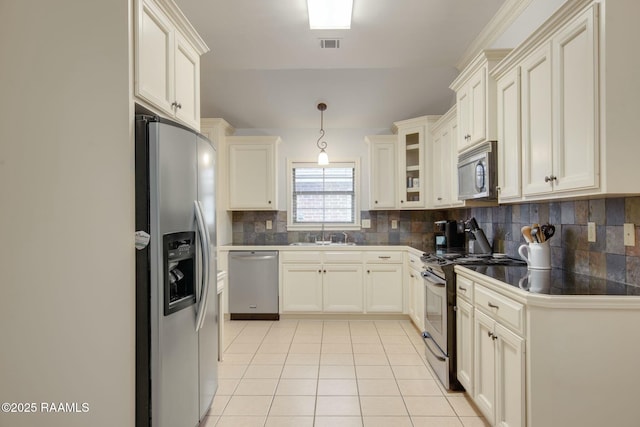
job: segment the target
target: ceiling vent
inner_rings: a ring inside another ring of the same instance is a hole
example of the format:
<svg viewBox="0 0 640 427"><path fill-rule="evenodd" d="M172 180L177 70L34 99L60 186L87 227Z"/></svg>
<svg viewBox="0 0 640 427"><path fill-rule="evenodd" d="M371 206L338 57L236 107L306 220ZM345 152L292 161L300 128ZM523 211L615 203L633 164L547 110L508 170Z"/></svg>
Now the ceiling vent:
<svg viewBox="0 0 640 427"><path fill-rule="evenodd" d="M320 39L320 47L323 49L336 49L340 48L340 39Z"/></svg>

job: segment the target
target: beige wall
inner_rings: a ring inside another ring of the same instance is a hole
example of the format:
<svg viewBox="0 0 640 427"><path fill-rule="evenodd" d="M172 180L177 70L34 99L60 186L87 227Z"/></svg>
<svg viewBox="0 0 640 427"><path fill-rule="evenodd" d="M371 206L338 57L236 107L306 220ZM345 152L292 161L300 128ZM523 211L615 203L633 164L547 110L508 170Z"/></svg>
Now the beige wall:
<svg viewBox="0 0 640 427"><path fill-rule="evenodd" d="M66 426L133 426L134 404L134 185L132 129L129 65L130 0L89 1L83 0L4 0L0 1L0 303L0 402L74 402L90 404L88 414L0 414L0 426Z"/></svg>

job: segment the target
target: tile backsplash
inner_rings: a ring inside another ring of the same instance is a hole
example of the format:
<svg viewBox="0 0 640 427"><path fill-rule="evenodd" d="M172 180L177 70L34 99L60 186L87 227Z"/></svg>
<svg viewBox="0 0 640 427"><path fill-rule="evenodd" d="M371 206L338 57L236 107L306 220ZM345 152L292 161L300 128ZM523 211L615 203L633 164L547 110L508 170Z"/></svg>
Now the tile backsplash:
<svg viewBox="0 0 640 427"><path fill-rule="evenodd" d="M640 197L615 198L515 204L492 207L479 207L442 210L408 211L362 211L362 219L371 219L371 228L347 232L351 241L364 244L404 244L426 251L433 251L434 245L433 222L444 219L462 220L475 217L479 225L483 229L495 252L503 252L518 258L517 248L525 242L520 231L524 225L550 223L556 225L556 235L550 240L553 267L621 282L640 284ZM287 212L246 211L233 213L233 244L286 244L296 242L312 241L319 232L287 231ZM633 223L635 227L635 246L624 246L623 223ZM596 242L587 242L587 222L596 223ZM340 231L330 231L324 235L334 234L336 240L343 239ZM266 229L266 220L271 220L273 225L271 230ZM393 219L398 221L398 229L391 229Z"/></svg>

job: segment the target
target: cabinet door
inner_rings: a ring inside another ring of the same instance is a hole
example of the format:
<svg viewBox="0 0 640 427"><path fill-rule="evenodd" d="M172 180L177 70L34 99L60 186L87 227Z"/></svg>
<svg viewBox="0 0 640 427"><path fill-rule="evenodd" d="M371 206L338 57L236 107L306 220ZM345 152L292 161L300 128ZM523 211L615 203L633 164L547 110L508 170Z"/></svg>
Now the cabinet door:
<svg viewBox="0 0 640 427"><path fill-rule="evenodd" d="M597 3L553 37L554 97L554 143L553 174L556 178L553 182L554 192L597 187L598 142L597 127L598 118L597 103L597 32L594 23Z"/></svg>
<svg viewBox="0 0 640 427"><path fill-rule="evenodd" d="M183 37L176 33L175 44L175 103L174 107L176 117L184 122L189 124L196 129L200 128L199 122L200 118L200 100L199 91L200 71L199 56Z"/></svg>
<svg viewBox="0 0 640 427"><path fill-rule="evenodd" d="M486 104L486 86L486 69L483 67L475 73L469 82L470 110L470 126L469 133L471 137L470 142L471 145L484 141L486 138Z"/></svg>
<svg viewBox="0 0 640 427"><path fill-rule="evenodd" d="M495 414L495 361L494 326L495 322L489 317L476 309L474 312L474 365L473 369L474 375L473 387L474 393L474 401L489 423L494 426Z"/></svg>
<svg viewBox="0 0 640 427"><path fill-rule="evenodd" d="M253 209L260 210L268 210L275 209L275 144L238 143L229 145L229 210Z"/></svg>
<svg viewBox="0 0 640 427"><path fill-rule="evenodd" d="M523 339L499 324L496 324L495 333L497 337L496 346L496 414L495 425L502 427L525 427L525 345Z"/></svg>
<svg viewBox="0 0 640 427"><path fill-rule="evenodd" d="M399 195L400 199L399 204L400 209L409 208L424 207L424 197L425 193L423 190L427 184L424 174L424 126L411 127L413 128L402 129L398 131L399 143L398 151L399 161Z"/></svg>
<svg viewBox="0 0 640 427"><path fill-rule="evenodd" d="M397 200L397 158L397 142L372 142L370 147L371 165L370 176L371 174L371 196L370 204L372 209L395 209Z"/></svg>
<svg viewBox="0 0 640 427"><path fill-rule="evenodd" d="M523 195L529 195L547 193L552 190L552 182L546 182L545 177L552 176L552 149L553 145L552 132L552 97L551 64L551 50L549 44L545 44L524 60L521 66L522 99L523 177Z"/></svg>
<svg viewBox="0 0 640 427"><path fill-rule="evenodd" d="M420 274L420 271L410 268L408 273L409 277L408 281L409 285L409 294L408 311L411 318L416 327L420 330L424 330L424 289L423 280Z"/></svg>
<svg viewBox="0 0 640 427"><path fill-rule="evenodd" d="M403 309L402 270L402 265L384 265L370 264L366 266L366 312L386 312L401 313Z"/></svg>
<svg viewBox="0 0 640 427"><path fill-rule="evenodd" d="M282 264L282 312L318 312L322 311L322 268L321 264Z"/></svg>
<svg viewBox="0 0 640 427"><path fill-rule="evenodd" d="M323 267L323 308L325 312L352 312L363 313L363 288L362 265L337 265L325 264Z"/></svg>
<svg viewBox="0 0 640 427"><path fill-rule="evenodd" d="M437 207L440 206L448 206L451 202L451 187L452 181L451 176L452 172L451 127L446 125L434 135L433 144L433 180L433 205Z"/></svg>
<svg viewBox="0 0 640 427"><path fill-rule="evenodd" d="M149 1L139 1L138 5L135 31L136 41L135 62L135 94L161 109L166 113L173 115L173 110L171 105L174 100L173 86L174 78L174 32L170 21L156 5Z"/></svg>
<svg viewBox="0 0 640 427"><path fill-rule="evenodd" d="M456 322L457 326L456 343L457 378L464 387L469 395L473 397L473 364L474 360L473 356L474 352L473 339L474 330L473 319L473 307L467 302L458 298L456 305L457 309L456 314Z"/></svg>
<svg viewBox="0 0 640 427"><path fill-rule="evenodd" d="M469 86L467 84L456 93L458 132L457 139L457 145L458 151L464 151L470 143L471 134L470 136L471 104L469 90Z"/></svg>
<svg viewBox="0 0 640 427"><path fill-rule="evenodd" d="M456 147L459 136L458 129L458 125L457 116L451 119L450 128L450 139L449 143L450 151L451 177L451 191L450 200L453 205L459 205L464 204L458 198L459 189L458 188L458 172L457 165L458 159Z"/></svg>
<svg viewBox="0 0 640 427"><path fill-rule="evenodd" d="M517 199L521 197L521 153L520 104L520 92L519 69L515 68L505 75L497 82L498 128L498 162L499 196L500 200Z"/></svg>

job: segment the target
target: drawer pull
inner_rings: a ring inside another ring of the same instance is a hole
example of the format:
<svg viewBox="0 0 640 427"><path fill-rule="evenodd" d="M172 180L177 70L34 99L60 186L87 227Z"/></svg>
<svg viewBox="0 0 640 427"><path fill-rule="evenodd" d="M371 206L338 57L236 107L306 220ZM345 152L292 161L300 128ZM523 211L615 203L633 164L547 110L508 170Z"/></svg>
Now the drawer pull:
<svg viewBox="0 0 640 427"><path fill-rule="evenodd" d="M459 286L459 289L464 292L468 291L466 290L468 289L461 286Z"/></svg>
<svg viewBox="0 0 640 427"><path fill-rule="evenodd" d="M392 257L390 256L378 256L379 259L389 259Z"/></svg>
<svg viewBox="0 0 640 427"><path fill-rule="evenodd" d="M491 303L492 302L488 302L488 306L491 308L499 309L499 306Z"/></svg>

